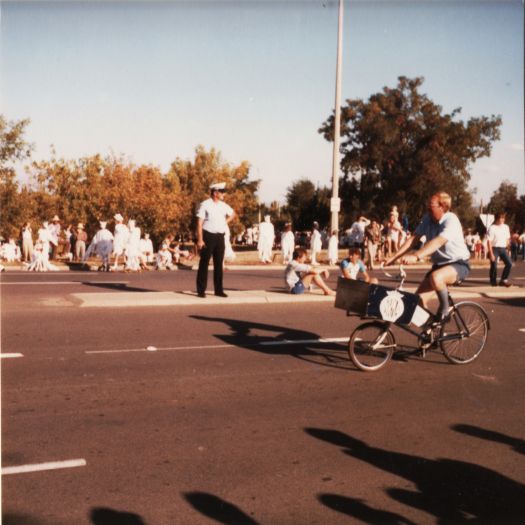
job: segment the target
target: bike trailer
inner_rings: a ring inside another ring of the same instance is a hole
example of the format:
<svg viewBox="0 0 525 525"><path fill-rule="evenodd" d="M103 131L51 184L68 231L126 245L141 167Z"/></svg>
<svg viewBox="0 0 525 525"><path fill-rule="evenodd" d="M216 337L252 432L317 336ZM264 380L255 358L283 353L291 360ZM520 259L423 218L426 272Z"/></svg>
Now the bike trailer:
<svg viewBox="0 0 525 525"><path fill-rule="evenodd" d="M364 317L380 319L398 324L407 324L412 323L420 327L428 318L428 312L419 306L419 295L400 290L386 287L381 285L369 284L362 281L347 279L340 277L337 284L335 307Z"/></svg>

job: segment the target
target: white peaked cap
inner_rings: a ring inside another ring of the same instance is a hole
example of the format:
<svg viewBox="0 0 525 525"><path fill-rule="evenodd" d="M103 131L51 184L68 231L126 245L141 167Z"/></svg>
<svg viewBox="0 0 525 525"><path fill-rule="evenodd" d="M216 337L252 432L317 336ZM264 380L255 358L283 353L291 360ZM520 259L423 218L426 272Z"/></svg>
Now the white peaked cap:
<svg viewBox="0 0 525 525"><path fill-rule="evenodd" d="M116 213L118 214L114 215L114 219L118 221L122 221L124 220L122 215L120 213Z"/></svg>
<svg viewBox="0 0 525 525"><path fill-rule="evenodd" d="M226 183L224 182L218 182L220 183L215 183L210 185L210 190L221 190L225 189L226 185Z"/></svg>

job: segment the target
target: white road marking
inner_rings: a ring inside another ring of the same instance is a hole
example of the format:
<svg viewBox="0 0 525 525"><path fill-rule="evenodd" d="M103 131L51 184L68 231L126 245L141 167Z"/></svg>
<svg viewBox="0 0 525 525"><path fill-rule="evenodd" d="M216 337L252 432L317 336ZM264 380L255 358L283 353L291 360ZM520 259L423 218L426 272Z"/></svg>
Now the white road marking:
<svg viewBox="0 0 525 525"><path fill-rule="evenodd" d="M36 281L22 281L4 282L0 282L0 285L48 285L67 284L71 285L78 284L126 284L131 281L88 281L84 280L82 281L48 281L44 282Z"/></svg>
<svg viewBox="0 0 525 525"><path fill-rule="evenodd" d="M157 351L187 350L198 349L225 348L234 347L237 345L225 344L227 345L213 345L191 346L169 347L161 348L157 348ZM86 354L104 354L117 353L140 352L148 352L149 350L142 348L138 348L134 349L126 349L104 350L99 350L85 351Z"/></svg>
<svg viewBox="0 0 525 525"><path fill-rule="evenodd" d="M21 466L3 467L1 470L2 475L9 475L14 474L27 473L50 470L54 470L72 468L86 466L87 464L86 460L82 459L76 459L72 460L68 460L35 464L19 465Z"/></svg>
<svg viewBox="0 0 525 525"><path fill-rule="evenodd" d="M19 353L1 353L0 356L0 358L14 358L23 357L23 354Z"/></svg>
<svg viewBox="0 0 525 525"><path fill-rule="evenodd" d="M286 340L268 341L257 343L244 343L248 346L272 346L291 345L312 344L341 342L346 342L350 339L347 337L341 337L339 338L326 338L297 340ZM238 345L230 344L225 344L221 345L210 345L184 346L157 348L155 351L166 351L202 349L227 348L233 348L238 347ZM149 347L145 348L97 350L89 350L84 352L87 354L106 354L119 353L142 352L151 352L155 350L149 350L156 347Z"/></svg>
<svg viewBox="0 0 525 525"><path fill-rule="evenodd" d="M349 337L341 337L337 338L321 338L315 339L293 340L287 340L267 341L259 343L262 346L274 346L289 345L312 344L322 343L343 342L347 342L349 339Z"/></svg>

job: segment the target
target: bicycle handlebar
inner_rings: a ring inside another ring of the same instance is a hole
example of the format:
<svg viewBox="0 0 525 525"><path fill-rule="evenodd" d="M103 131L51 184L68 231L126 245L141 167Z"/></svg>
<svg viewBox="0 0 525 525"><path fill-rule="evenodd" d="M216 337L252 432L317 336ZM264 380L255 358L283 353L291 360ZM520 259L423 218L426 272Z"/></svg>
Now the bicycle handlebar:
<svg viewBox="0 0 525 525"><path fill-rule="evenodd" d="M399 272L397 275L393 275L387 272L385 269L384 263L381 263L380 267L384 274L388 277L393 279L400 280L400 283L398 289L402 289L404 283L406 279L407 275L406 270L405 272L404 267L401 263L399 266Z"/></svg>

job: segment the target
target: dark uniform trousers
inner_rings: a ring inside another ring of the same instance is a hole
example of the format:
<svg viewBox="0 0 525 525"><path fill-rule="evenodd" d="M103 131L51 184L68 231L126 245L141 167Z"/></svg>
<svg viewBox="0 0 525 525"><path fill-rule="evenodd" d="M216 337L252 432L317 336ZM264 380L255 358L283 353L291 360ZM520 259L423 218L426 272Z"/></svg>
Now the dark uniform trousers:
<svg viewBox="0 0 525 525"><path fill-rule="evenodd" d="M213 233L203 230L203 240L205 245L200 252L200 260L197 277L197 293L205 293L207 286L209 261L213 256L214 274L214 293L223 293L223 265L225 250L225 245L224 234L217 233Z"/></svg>

